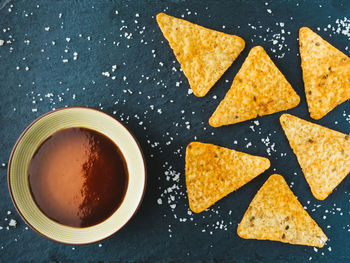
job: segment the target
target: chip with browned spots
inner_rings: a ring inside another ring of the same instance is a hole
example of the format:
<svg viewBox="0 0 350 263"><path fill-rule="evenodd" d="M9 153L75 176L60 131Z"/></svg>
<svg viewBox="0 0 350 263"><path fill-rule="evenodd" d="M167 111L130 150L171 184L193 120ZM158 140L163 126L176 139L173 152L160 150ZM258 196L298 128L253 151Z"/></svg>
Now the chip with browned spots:
<svg viewBox="0 0 350 263"><path fill-rule="evenodd" d="M285 243L318 247L323 247L328 238L317 224L304 209L296 197L290 189L282 176L277 174L273 174L269 178L259 190L250 204L243 218L238 227L237 232L240 237L247 239L252 239L278 241Z"/></svg>
<svg viewBox="0 0 350 263"><path fill-rule="evenodd" d="M263 172L270 167L270 163L269 159L263 157L255 156L218 146L199 142L192 142L187 146L186 153L186 165L185 169L187 190L190 209L196 213L200 213L212 205L225 196L241 187Z"/></svg>
<svg viewBox="0 0 350 263"><path fill-rule="evenodd" d="M310 116L314 119L320 119L337 106L350 98L350 61L349 57L324 40L310 29L305 27L302 27L299 32L299 38L301 61L306 97Z"/></svg>
<svg viewBox="0 0 350 263"><path fill-rule="evenodd" d="M245 43L243 39L237 36L228 34L205 28L182 19L177 18L161 13L157 15L157 22L162 31L164 36L168 41L177 59L181 65L183 71L189 82L194 94L199 97L205 96L212 87L220 78L233 62L245 47Z"/></svg>
<svg viewBox="0 0 350 263"><path fill-rule="evenodd" d="M281 125L297 158L301 168L315 198L323 201L333 191L350 172L350 136L346 134L312 123L288 114L283 114L280 118Z"/></svg>
<svg viewBox="0 0 350 263"><path fill-rule="evenodd" d="M214 127L225 125L233 124L251 119L289 109L297 106L300 102L300 98L261 46L256 46L250 51L248 56L234 79L230 89L209 120L209 124Z"/></svg>

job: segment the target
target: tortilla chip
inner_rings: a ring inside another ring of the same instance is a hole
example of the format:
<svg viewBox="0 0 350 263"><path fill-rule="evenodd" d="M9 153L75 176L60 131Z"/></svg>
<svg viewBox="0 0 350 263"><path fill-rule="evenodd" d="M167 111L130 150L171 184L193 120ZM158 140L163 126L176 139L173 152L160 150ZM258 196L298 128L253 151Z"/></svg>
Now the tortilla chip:
<svg viewBox="0 0 350 263"><path fill-rule="evenodd" d="M241 187L263 172L270 167L270 161L266 158L255 156L210 144L196 142L192 142L187 146L186 153L186 165L185 169L187 190L190 209L197 214L203 211L225 196Z"/></svg>
<svg viewBox="0 0 350 263"><path fill-rule="evenodd" d="M240 237L247 239L252 239L278 241L285 243L304 245L319 247L323 247L328 238L317 224L304 209L281 175L275 174L270 176L263 186L259 190L250 204L241 222L238 227L237 232Z"/></svg>
<svg viewBox="0 0 350 263"><path fill-rule="evenodd" d="M157 14L157 22L162 31L164 36L168 41L177 59L181 65L183 71L189 82L194 94L199 97L205 96L211 88L220 78L223 74L231 65L245 47L245 43L243 39L239 37L208 29L181 19L176 18L163 13Z"/></svg>
<svg viewBox="0 0 350 263"><path fill-rule="evenodd" d="M230 89L209 120L209 124L214 127L218 127L224 125L233 124L255 118L259 115L262 116L289 109L297 106L300 102L300 98L261 46L253 47L235 78Z"/></svg>
<svg viewBox="0 0 350 263"><path fill-rule="evenodd" d="M288 114L283 114L280 119L282 127L296 156L313 194L317 199L324 200L347 175L350 171L350 136L304 120Z"/></svg>
<svg viewBox="0 0 350 263"><path fill-rule="evenodd" d="M299 30L299 38L301 61L305 90L310 116L314 119L320 119L337 106L350 98L350 58L324 40L318 35L308 28L304 27Z"/></svg>

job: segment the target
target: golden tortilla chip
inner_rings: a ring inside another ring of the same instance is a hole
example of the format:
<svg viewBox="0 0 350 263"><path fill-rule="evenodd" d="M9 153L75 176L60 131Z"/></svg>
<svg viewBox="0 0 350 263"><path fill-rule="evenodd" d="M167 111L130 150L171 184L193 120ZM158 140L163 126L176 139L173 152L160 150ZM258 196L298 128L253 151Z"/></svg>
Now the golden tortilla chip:
<svg viewBox="0 0 350 263"><path fill-rule="evenodd" d="M286 243L319 247L323 247L328 238L317 224L304 209L281 175L275 174L270 177L259 190L250 204L241 222L238 227L237 232L240 237L247 239L252 239L278 241Z"/></svg>
<svg viewBox="0 0 350 263"><path fill-rule="evenodd" d="M308 28L304 27L299 30L299 38L301 61L305 90L310 116L314 119L320 119L337 106L350 98L350 58L324 40L318 35Z"/></svg>
<svg viewBox="0 0 350 263"><path fill-rule="evenodd" d="M350 136L304 120L288 114L283 114L280 119L282 127L296 156L313 194L318 200L324 200L347 175L350 171Z"/></svg>
<svg viewBox="0 0 350 263"><path fill-rule="evenodd" d="M230 67L233 62L245 47L245 43L243 39L239 37L208 29L181 19L176 18L163 13L157 14L157 22L162 31L164 36L168 41L177 59L181 65L183 71L189 82L194 94L199 97L205 96L211 88L220 78L226 70Z"/></svg>
<svg viewBox="0 0 350 263"><path fill-rule="evenodd" d="M196 213L200 213L228 194L236 190L244 185L263 172L270 167L270 161L266 158L255 156L210 144L196 142L192 142L187 146L186 153L186 165L185 169L187 190L190 209Z"/></svg>
<svg viewBox="0 0 350 263"><path fill-rule="evenodd" d="M233 124L255 118L259 115L262 116L289 109L297 106L300 102L300 98L261 46L257 46L252 48L248 56L234 79L230 89L209 120L209 124L214 127L218 127L224 125Z"/></svg>

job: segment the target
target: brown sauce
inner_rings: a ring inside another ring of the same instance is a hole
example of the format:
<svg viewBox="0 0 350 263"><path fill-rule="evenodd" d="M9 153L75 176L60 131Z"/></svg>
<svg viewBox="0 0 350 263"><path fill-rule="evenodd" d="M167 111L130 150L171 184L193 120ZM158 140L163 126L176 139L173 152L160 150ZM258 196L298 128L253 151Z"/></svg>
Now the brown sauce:
<svg viewBox="0 0 350 263"><path fill-rule="evenodd" d="M118 209L124 198L128 183L127 165L120 150L111 140L101 133L85 128L68 128L56 132L42 143L36 151L30 162L28 172L29 184L32 195L39 209L48 217L61 224L76 227L86 227L95 225L107 219Z"/></svg>

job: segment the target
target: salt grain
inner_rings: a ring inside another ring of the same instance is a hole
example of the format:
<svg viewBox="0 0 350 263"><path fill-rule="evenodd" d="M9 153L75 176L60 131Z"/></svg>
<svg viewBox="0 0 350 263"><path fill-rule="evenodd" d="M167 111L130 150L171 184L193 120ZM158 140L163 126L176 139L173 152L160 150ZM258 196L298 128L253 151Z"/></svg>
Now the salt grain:
<svg viewBox="0 0 350 263"><path fill-rule="evenodd" d="M14 227L16 227L17 223L17 221L13 219L11 219L9 223L9 226Z"/></svg>

